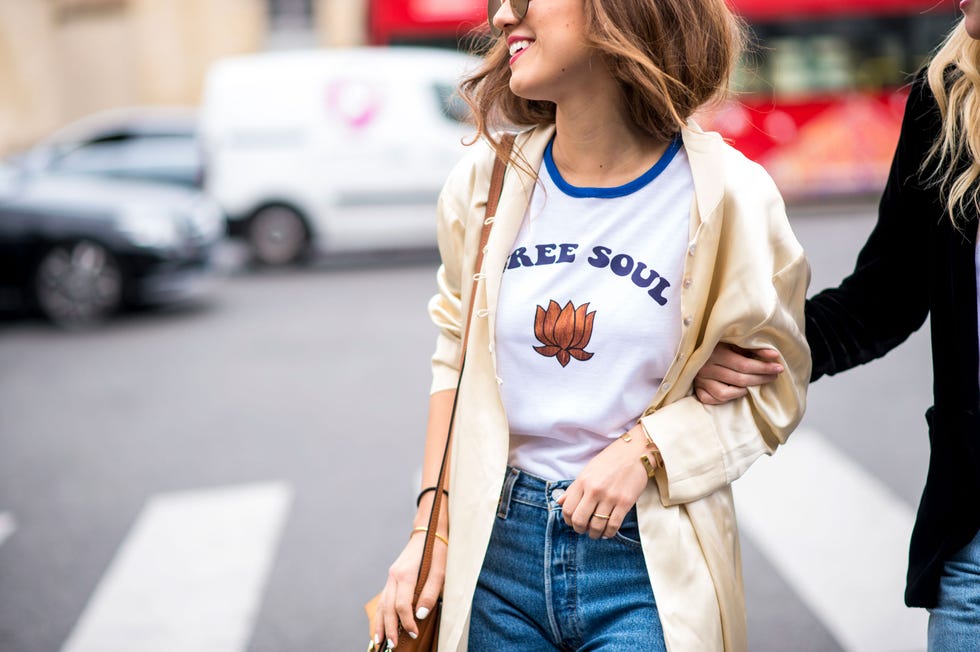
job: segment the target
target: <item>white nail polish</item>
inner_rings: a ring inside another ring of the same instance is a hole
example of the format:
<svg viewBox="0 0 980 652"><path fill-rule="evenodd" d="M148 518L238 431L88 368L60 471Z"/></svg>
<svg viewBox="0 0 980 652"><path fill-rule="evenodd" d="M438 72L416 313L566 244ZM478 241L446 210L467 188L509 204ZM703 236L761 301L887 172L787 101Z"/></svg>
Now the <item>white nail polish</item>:
<svg viewBox="0 0 980 652"><path fill-rule="evenodd" d="M396 647L395 646L393 642L390 638L386 640L387 648L387 650L392 650Z"/></svg>
<svg viewBox="0 0 980 652"><path fill-rule="evenodd" d="M418 620L424 620L430 613L429 609L424 607L420 607L417 611L415 615Z"/></svg>
<svg viewBox="0 0 980 652"><path fill-rule="evenodd" d="M375 634L373 641L376 647L380 645L380 636L377 634Z"/></svg>
<svg viewBox="0 0 980 652"><path fill-rule="evenodd" d="M409 632L409 636L413 639L417 639L418 635L415 633Z"/></svg>

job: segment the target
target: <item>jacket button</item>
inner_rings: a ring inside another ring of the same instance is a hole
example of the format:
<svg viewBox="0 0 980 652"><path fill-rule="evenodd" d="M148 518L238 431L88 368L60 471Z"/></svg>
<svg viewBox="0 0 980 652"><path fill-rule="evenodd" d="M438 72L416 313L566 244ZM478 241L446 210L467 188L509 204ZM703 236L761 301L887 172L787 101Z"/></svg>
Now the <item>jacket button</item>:
<svg viewBox="0 0 980 652"><path fill-rule="evenodd" d="M696 245L692 243L689 247L688 252L689 256L694 256L696 248Z"/></svg>
<svg viewBox="0 0 980 652"><path fill-rule="evenodd" d="M683 325L686 327L690 327L693 322L693 320L691 316L686 316L683 320Z"/></svg>
<svg viewBox="0 0 980 652"><path fill-rule="evenodd" d="M684 289L688 289L691 287L692 283L692 279L688 278L685 278L683 282L683 287Z"/></svg>

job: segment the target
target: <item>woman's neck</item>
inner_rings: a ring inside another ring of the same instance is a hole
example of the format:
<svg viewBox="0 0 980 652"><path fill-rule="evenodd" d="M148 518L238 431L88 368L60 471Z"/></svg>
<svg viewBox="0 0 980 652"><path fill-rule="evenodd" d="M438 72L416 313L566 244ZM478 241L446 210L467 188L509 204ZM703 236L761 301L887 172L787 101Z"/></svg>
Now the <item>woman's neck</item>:
<svg viewBox="0 0 980 652"><path fill-rule="evenodd" d="M601 98L594 97L577 104L559 103L556 116L556 132L553 150L554 160L564 179L572 185L583 187L613 187L625 184L639 177L659 160L669 144L642 133L629 122L624 109L606 95Z"/></svg>

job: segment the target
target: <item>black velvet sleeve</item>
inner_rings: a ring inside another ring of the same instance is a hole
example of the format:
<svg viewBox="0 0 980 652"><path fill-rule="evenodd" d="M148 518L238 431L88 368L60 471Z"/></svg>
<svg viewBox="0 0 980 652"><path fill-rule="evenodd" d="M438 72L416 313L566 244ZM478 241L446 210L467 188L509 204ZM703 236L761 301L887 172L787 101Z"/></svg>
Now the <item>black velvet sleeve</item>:
<svg viewBox="0 0 980 652"><path fill-rule="evenodd" d="M935 236L935 225L943 216L936 188L927 183L919 169L940 128L939 112L924 75L920 73L913 82L887 184L880 202L877 224L858 257L854 271L838 287L825 289L806 302L806 333L813 357L812 381L826 374L831 375L881 357L906 339L924 323L929 311L929 274L934 248L930 240Z"/></svg>

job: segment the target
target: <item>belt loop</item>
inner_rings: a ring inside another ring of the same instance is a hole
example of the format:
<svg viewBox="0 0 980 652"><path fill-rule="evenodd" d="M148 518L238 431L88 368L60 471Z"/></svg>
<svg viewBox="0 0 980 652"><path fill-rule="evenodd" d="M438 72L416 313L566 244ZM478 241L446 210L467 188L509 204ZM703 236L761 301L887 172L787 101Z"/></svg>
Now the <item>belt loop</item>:
<svg viewBox="0 0 980 652"><path fill-rule="evenodd" d="M508 515L513 487L517 480L520 474L519 468L510 468L507 476L506 476L498 503L497 516L502 519L506 519Z"/></svg>

